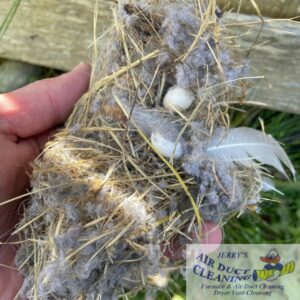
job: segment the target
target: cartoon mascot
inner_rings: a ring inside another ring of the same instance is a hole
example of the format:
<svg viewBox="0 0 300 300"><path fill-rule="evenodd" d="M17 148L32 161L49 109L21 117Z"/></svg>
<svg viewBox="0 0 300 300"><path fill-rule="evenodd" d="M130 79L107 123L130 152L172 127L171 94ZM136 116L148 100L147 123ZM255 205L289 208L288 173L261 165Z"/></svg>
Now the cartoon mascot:
<svg viewBox="0 0 300 300"><path fill-rule="evenodd" d="M253 275L253 280L256 281L264 281L262 280L272 281L276 280L279 277L293 272L295 268L295 263L296 262L292 261L284 265L283 266L280 262L281 258L276 248L271 248L265 257L259 257L262 262L266 263L263 270L254 270Z"/></svg>

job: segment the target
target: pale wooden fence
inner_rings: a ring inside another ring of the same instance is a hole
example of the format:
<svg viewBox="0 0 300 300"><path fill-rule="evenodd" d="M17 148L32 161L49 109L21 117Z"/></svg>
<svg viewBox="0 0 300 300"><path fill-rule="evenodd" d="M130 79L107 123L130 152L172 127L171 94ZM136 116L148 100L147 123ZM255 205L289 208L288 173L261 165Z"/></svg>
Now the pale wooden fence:
<svg viewBox="0 0 300 300"><path fill-rule="evenodd" d="M69 70L81 61L90 61L88 48L93 40L93 28L95 0L23 0L8 30L0 43L0 57L22 61L63 70ZM247 49L255 44L251 52L251 76L264 76L264 79L257 80L255 86L251 88L247 96L247 101L260 102L273 109L300 114L300 69L298 65L300 60L300 23L289 20L275 20L265 19L264 30L256 42L256 38L261 26L261 20L256 16L242 15L238 16L232 13L226 13L224 19L224 23L230 31L237 36L237 41L240 49ZM97 34L100 35L110 26L112 18L107 0L99 2L99 8L97 28ZM291 13L289 9L281 9L282 14L289 17L297 15L299 8L299 0L284 0L297 7ZM8 0L0 0L0 21L5 16L12 2ZM243 12L249 10L246 6L242 7ZM264 5L262 12L268 10ZM273 4L275 0L269 1ZM257 0L258 5L261 0Z"/></svg>

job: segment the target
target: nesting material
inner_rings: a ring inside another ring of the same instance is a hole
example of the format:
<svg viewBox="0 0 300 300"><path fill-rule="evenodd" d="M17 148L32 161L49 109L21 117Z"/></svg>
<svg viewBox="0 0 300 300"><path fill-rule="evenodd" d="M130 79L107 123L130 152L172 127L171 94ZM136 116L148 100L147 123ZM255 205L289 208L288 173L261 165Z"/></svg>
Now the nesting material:
<svg viewBox="0 0 300 300"><path fill-rule="evenodd" d="M247 73L247 62L239 59L232 48L232 39L228 39L214 1L140 1L120 4L113 9L114 23L105 40L105 49L96 55L91 89L78 103L66 126L47 146L42 156L33 163L32 195L20 225L23 243L17 255L17 264L25 278L21 294L30 299L114 299L129 292L133 293L156 282L160 278L158 286L165 286L166 267L179 265L179 261L170 261L164 253L173 253L172 241L176 239L183 245L200 236L202 220L209 220L219 223L260 205L260 190L275 189L263 165L269 165L285 173L281 160L294 174L294 169L282 148L274 139L258 131L246 129L229 129L228 109L230 102L243 94L244 78ZM188 101L181 95L188 104L171 111L164 108L164 99L173 86L193 96Z"/></svg>

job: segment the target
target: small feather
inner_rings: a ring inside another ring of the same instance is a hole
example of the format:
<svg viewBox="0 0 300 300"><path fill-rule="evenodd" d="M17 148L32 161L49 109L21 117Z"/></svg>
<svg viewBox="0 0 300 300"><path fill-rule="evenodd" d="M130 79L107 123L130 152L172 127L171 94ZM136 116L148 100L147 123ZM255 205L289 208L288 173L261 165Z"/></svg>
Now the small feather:
<svg viewBox="0 0 300 300"><path fill-rule="evenodd" d="M260 162L260 163L272 166L287 177L286 173L281 162L289 168L294 177L296 172L286 153L280 145L271 135L267 135L260 131L254 129L243 127L238 128L232 128L228 130L224 128L215 131L207 150L208 154L223 160L230 161L245 165L249 165L255 160Z"/></svg>

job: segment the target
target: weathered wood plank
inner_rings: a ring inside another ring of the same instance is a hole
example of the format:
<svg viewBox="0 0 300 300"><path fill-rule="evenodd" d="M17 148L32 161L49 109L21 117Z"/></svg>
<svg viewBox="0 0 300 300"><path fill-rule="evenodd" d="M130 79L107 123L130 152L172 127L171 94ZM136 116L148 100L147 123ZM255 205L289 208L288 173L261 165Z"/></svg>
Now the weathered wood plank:
<svg viewBox="0 0 300 300"><path fill-rule="evenodd" d="M255 0L255 2L260 11L263 16L267 16L275 18L291 18L300 16L300 0ZM257 15L257 11L253 4L251 0L217 0L218 5L225 10L231 10L250 15Z"/></svg>
<svg viewBox="0 0 300 300"><path fill-rule="evenodd" d="M253 47L250 53L250 64L251 68L250 73L253 76L264 76L264 79L255 80L255 85L248 93L247 100L255 101L265 103L269 108L281 111L300 114L300 70L299 66L300 56L300 23L289 21L279 21L267 19L264 24L264 28L256 42L256 39L260 29L261 23L258 18L242 15L238 16L229 14L225 17L226 27L237 36L236 42L240 45L240 49L247 49ZM243 27L238 23L244 23Z"/></svg>
<svg viewBox="0 0 300 300"><path fill-rule="evenodd" d="M9 28L0 43L0 57L19 60L31 63L63 70L70 69L80 62L89 60L87 49L93 39L94 10L96 1L92 0L23 0L20 5L14 18ZM107 1L99 1L99 20L97 28L99 35L103 32L109 23L110 19L110 10ZM11 0L0 0L0 23L8 11L12 2Z"/></svg>
<svg viewBox="0 0 300 300"><path fill-rule="evenodd" d="M0 44L0 57L22 60L31 63L63 70L68 70L81 61L89 61L88 54L88 47L93 39L94 0L23 0L11 25ZM300 113L300 84L298 80L300 76L300 69L298 65L300 58L300 23L288 21L272 21L268 20L256 46L252 49L250 57L251 61L251 76L265 75L265 79L256 81L257 85L249 91L248 100L259 101L274 109L296 113ZM237 40L242 50L252 46L256 39L260 26L258 17L241 15L237 17L231 14L226 14L224 22L233 33L239 36ZM99 13L97 29L98 35L104 32L111 22L111 15L106 1L102 0L99 4ZM8 10L12 1L2 0L0 4L0 21ZM234 25L240 22L247 22L248 26Z"/></svg>

